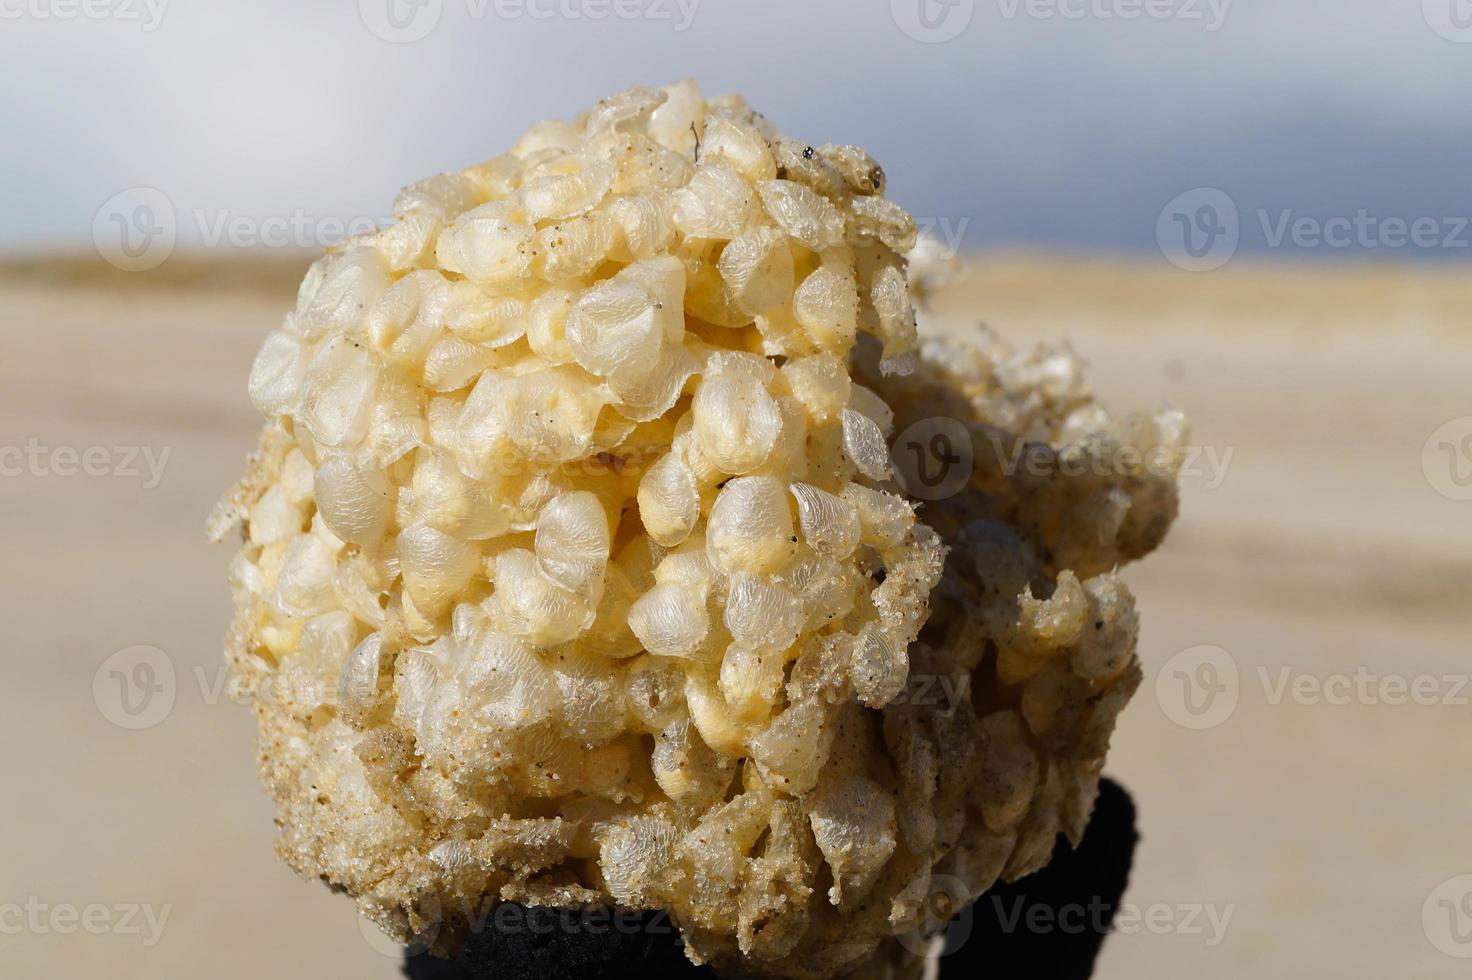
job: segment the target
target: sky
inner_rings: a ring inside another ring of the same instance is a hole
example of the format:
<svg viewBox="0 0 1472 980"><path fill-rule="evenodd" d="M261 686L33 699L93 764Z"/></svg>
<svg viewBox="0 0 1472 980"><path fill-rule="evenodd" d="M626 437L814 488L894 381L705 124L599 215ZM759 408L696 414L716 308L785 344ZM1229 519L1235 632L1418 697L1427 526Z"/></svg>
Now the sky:
<svg viewBox="0 0 1472 980"><path fill-rule="evenodd" d="M504 150L535 120L573 114L626 86L696 78L709 95L737 90L794 138L862 144L887 168L892 195L942 239L970 246L1161 252L1182 267L1209 267L1226 250L1311 258L1357 255L1459 261L1472 254L1472 0L313 0L0 0L1 251L92 247L113 228L171 217L179 245L318 245L341 227L385 216L397 188L427 174L472 164Z"/></svg>

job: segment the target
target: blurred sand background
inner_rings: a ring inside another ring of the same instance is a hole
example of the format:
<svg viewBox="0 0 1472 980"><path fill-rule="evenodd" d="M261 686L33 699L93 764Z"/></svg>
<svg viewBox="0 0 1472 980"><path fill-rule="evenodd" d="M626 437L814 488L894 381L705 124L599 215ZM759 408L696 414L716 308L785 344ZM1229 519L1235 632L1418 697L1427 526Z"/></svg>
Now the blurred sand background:
<svg viewBox="0 0 1472 980"><path fill-rule="evenodd" d="M1472 706L1272 702L1256 671L1413 677L1469 671L1472 505L1438 495L1422 467L1422 445L1442 423L1472 413L1472 278L1423 268L1234 265L1194 277L1163 264L985 255L967 281L940 297L937 312L950 329L984 320L1019 345L1068 340L1089 363L1095 385L1122 412L1173 402L1194 419L1194 444L1232 456L1224 473L1185 480L1181 518L1163 550L1126 573L1141 601L1146 682L1121 721L1108 771L1135 794L1143 836L1127 901L1138 908L1208 906L1232 916L1219 944L1177 916L1167 934L1114 935L1106 945L1098 977L1434 978L1464 975L1465 964L1438 952L1423 929L1422 904L1441 881L1472 870L1472 784L1465 772ZM0 446L141 447L171 454L156 488L142 475L0 477L0 631L7 657L0 707L10 788L0 814L0 904L169 906L161 937L38 930L0 934L0 975L15 977L395 977L393 950L361 929L348 899L296 878L272 856L272 808L256 782L251 713L223 696L220 645L229 606L224 576L231 549L206 544L202 524L217 495L235 479L260 424L245 395L245 377L260 339L284 314L305 261L294 255L195 263L177 257L154 274L127 276L80 262L13 262L0 271ZM1173 654L1205 643L1226 649L1241 670L1241 702L1227 721L1205 732L1178 726L1156 696L1155 677ZM163 649L175 668L175 706L157 726L133 732L115 726L93 700L93 675L113 652L139 643Z"/></svg>

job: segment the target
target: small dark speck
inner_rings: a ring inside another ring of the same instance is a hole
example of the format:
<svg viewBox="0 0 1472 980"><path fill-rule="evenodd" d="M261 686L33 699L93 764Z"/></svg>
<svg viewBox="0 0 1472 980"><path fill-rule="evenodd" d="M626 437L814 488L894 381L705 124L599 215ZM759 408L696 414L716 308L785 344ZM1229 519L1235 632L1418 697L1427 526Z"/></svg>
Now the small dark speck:
<svg viewBox="0 0 1472 980"><path fill-rule="evenodd" d="M815 155L815 149L810 145L803 150L803 158L811 160Z"/></svg>
<svg viewBox="0 0 1472 980"><path fill-rule="evenodd" d="M1102 629L1103 625L1104 625L1102 621L1095 621L1094 626L1096 630Z"/></svg>

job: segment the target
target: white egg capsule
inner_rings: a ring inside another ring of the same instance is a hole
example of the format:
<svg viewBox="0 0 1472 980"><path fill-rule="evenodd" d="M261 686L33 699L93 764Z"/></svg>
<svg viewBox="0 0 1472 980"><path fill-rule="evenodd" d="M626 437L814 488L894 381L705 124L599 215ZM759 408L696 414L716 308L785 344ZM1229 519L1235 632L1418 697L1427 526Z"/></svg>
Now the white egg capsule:
<svg viewBox="0 0 1472 980"><path fill-rule="evenodd" d="M348 456L331 457L316 469L314 480L315 496L320 514L330 530L342 540L368 546L378 541L385 535L392 517L397 494L394 485L383 471L374 466L364 464Z"/></svg>
<svg viewBox="0 0 1472 980"><path fill-rule="evenodd" d="M715 566L725 573L745 571L763 574L779 571L792 557L796 549L796 540L786 487L781 482L772 477L738 477L728 482L719 492L707 522L707 549Z"/></svg>

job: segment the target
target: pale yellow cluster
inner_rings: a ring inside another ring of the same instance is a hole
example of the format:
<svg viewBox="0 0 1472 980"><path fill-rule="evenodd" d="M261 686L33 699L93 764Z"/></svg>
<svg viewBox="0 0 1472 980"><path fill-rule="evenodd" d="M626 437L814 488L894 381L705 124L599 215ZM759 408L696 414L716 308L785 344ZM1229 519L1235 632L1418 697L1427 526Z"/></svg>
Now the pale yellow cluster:
<svg viewBox="0 0 1472 980"><path fill-rule="evenodd" d="M946 549L893 482L889 452L897 405L913 416L946 384L968 420L987 399L927 363L914 377L918 347L903 255L916 244L914 220L883 196L884 173L861 149L790 142L737 97L706 100L691 83L615 95L571 123L541 123L503 157L405 189L388 228L341 244L312 266L284 326L268 337L250 375L250 397L269 421L248 477L222 505L215 531L243 521L245 541L230 570L237 612L228 652L236 684L256 697L263 774L280 807L281 853L296 869L344 888L393 935L429 934L447 952L500 900L668 909L696 958L758 974L822 977L913 968L914 934L942 876L973 896L1002 874L1032 870L1060 827L1076 834L1088 807L1113 714L1133 686L1133 615L1127 592L1099 567L1072 574L976 502L941 505L953 558L940 592L956 621L918 641ZM1132 486L1104 502L1128 513ZM1104 544L1096 513L1082 539Z"/></svg>

